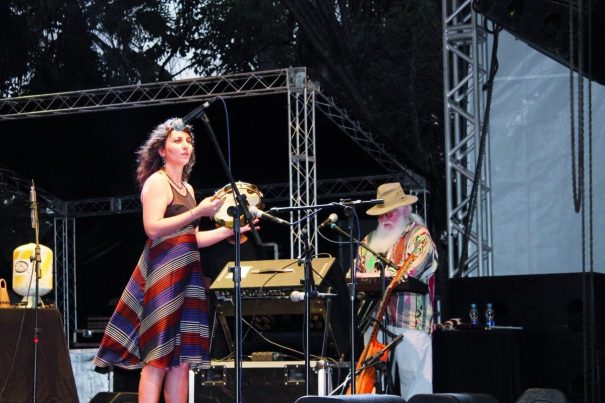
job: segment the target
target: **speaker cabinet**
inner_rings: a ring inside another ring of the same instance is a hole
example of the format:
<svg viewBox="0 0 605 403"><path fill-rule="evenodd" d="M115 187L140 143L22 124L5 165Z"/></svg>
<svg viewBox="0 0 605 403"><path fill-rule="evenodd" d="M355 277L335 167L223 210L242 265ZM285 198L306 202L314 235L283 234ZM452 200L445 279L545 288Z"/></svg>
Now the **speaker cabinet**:
<svg viewBox="0 0 605 403"><path fill-rule="evenodd" d="M138 394L129 392L101 392L94 396L90 403L137 403L138 399Z"/></svg>
<svg viewBox="0 0 605 403"><path fill-rule="evenodd" d="M413 396L407 403L498 403L498 400L491 396L486 394L457 393L456 393L444 393L440 394L422 394Z"/></svg>
<svg viewBox="0 0 605 403"><path fill-rule="evenodd" d="M562 64L569 67L571 57L569 37L569 6L568 1L558 0L475 0L474 5L476 10L524 41L531 46ZM579 29L578 15L580 11L583 18L583 39L584 53L583 68L585 75L600 83L605 85L605 55L600 39L605 37L605 21L603 17L605 10L605 6L602 1L592 1L592 10L588 10L586 1L581 11L577 7L578 2L573 2L574 30L574 69L578 67ZM592 66L589 66L589 53L592 53ZM589 15L592 19L591 26L589 30ZM593 41L588 41L591 36Z"/></svg>
<svg viewBox="0 0 605 403"><path fill-rule="evenodd" d="M328 396L304 396L296 400L296 403L336 403L340 402L373 403L405 403L405 401L402 397L393 395L382 395L361 394L355 395L346 396L348 395Z"/></svg>
<svg viewBox="0 0 605 403"><path fill-rule="evenodd" d="M524 392L516 402L517 403L567 403L567 400L565 396L561 391L554 389L550 389L530 388Z"/></svg>
<svg viewBox="0 0 605 403"><path fill-rule="evenodd" d="M244 361L242 365L242 396L244 401L258 403L291 403L306 393L305 380L305 361L260 361L254 362ZM235 370L233 361L213 361L211 368L201 370L195 375L194 394L196 402L231 402L235 397ZM323 362L311 361L311 365L313 369L309 387L309 393L318 394L328 394L344 379L338 378L346 376L346 368L340 368L340 364L328 364Z"/></svg>

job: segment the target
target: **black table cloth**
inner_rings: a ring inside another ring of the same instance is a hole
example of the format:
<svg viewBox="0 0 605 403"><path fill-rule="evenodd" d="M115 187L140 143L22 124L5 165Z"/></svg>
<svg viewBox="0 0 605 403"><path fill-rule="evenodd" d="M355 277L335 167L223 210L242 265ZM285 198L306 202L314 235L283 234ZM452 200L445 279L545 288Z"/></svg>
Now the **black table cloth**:
<svg viewBox="0 0 605 403"><path fill-rule="evenodd" d="M0 402L16 402L20 403L33 401L33 382L35 313L33 309L22 309L9 308L0 310ZM77 390L71 366L69 353L62 327L60 312L54 308L45 308L38 311L38 318L39 338L37 360L37 385L36 402L78 402Z"/></svg>

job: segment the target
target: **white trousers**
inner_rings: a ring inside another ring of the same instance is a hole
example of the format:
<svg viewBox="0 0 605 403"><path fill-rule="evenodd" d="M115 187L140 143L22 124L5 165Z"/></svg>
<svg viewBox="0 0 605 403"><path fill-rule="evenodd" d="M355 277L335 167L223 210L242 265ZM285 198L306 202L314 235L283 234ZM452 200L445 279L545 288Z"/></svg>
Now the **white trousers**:
<svg viewBox="0 0 605 403"><path fill-rule="evenodd" d="M392 374L394 380L396 372L399 378L401 395L406 401L416 394L433 394L432 378L433 380L432 343L431 336L427 333L423 331L401 328L388 325L388 329L396 335L403 334L403 339L396 347L394 351Z"/></svg>

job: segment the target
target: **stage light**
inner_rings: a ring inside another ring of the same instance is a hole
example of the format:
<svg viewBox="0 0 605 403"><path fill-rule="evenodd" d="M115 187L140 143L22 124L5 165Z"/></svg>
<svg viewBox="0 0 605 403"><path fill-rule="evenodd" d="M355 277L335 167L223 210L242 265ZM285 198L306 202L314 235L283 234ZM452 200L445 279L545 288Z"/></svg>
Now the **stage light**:
<svg viewBox="0 0 605 403"><path fill-rule="evenodd" d="M35 305L36 280L34 272L34 258L36 244L30 243L17 247L13 252L13 291L24 298L18 306L26 308L33 308ZM51 249L43 245L40 245L40 261L39 297L46 295L53 289L53 253ZM41 297L38 302L43 305Z"/></svg>

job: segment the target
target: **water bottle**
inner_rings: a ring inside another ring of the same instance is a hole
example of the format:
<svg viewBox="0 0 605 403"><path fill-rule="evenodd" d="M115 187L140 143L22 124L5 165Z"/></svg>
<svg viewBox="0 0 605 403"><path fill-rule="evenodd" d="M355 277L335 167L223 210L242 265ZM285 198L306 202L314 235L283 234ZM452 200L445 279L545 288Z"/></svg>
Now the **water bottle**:
<svg viewBox="0 0 605 403"><path fill-rule="evenodd" d="M479 316L477 308L477 304L473 303L472 302L471 307L469 312L469 316L471 328L475 328L478 327L479 323Z"/></svg>
<svg viewBox="0 0 605 403"><path fill-rule="evenodd" d="M486 306L485 316L486 322L486 328L489 329L493 328L495 325L495 314L492 303L487 303Z"/></svg>

